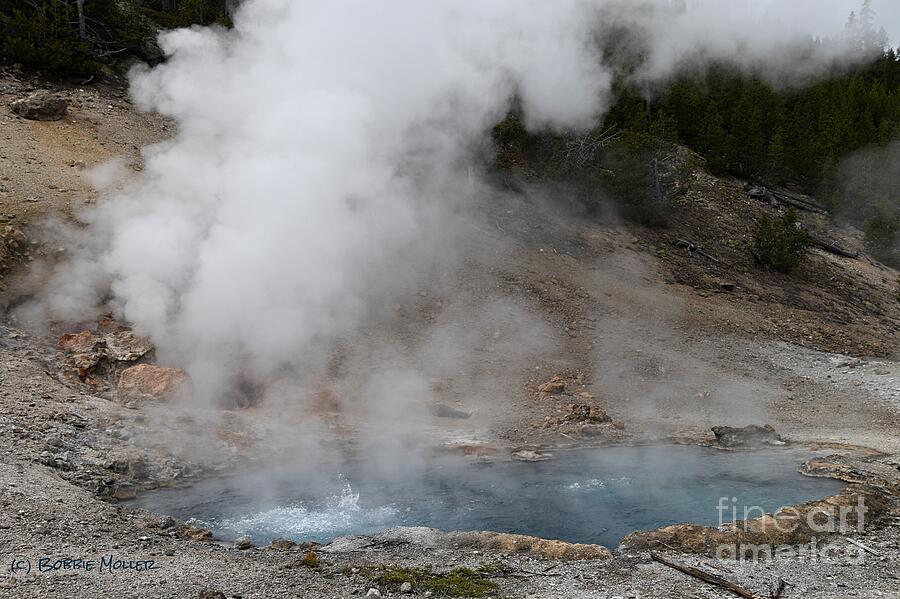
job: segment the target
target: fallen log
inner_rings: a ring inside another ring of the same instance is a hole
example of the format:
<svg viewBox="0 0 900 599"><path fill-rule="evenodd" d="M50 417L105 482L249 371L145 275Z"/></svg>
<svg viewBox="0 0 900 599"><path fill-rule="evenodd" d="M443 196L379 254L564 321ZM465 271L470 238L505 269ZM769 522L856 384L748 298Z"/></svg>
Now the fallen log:
<svg viewBox="0 0 900 599"><path fill-rule="evenodd" d="M773 201L783 203L804 211L822 214L827 214L827 208L811 198L783 190L772 189L760 186L753 186L746 189L746 193L751 197L771 203Z"/></svg>
<svg viewBox="0 0 900 599"><path fill-rule="evenodd" d="M682 239L678 239L671 242L677 247L682 248L687 250L689 256L693 257L698 256L706 258L719 264L720 260L713 256L703 251L703 249L698 245L688 240Z"/></svg>
<svg viewBox="0 0 900 599"><path fill-rule="evenodd" d="M691 566L682 564L669 560L654 552L650 552L650 556L653 560L707 583L727 590L737 595L746 599L762 599L757 595L743 587L722 577Z"/></svg>
<svg viewBox="0 0 900 599"><path fill-rule="evenodd" d="M817 202L812 198L780 189L770 190L774 197L778 200L798 208L809 211L825 214L827 210L825 206Z"/></svg>
<svg viewBox="0 0 900 599"><path fill-rule="evenodd" d="M810 239L814 242L816 246L830 253L841 256L855 259L859 257L859 253L846 250L836 245L811 235L810 234Z"/></svg>

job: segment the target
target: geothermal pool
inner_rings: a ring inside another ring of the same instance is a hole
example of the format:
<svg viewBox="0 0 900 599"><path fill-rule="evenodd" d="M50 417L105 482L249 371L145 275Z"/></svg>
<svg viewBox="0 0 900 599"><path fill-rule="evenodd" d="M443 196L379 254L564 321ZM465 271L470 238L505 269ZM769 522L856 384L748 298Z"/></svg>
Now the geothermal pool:
<svg viewBox="0 0 900 599"><path fill-rule="evenodd" d="M744 507L758 506L767 511L833 494L843 488L839 481L801 476L795 468L815 454L787 449L729 452L693 446L649 446L558 451L552 460L536 462L498 460L482 463L449 455L405 461L401 456L388 460L356 460L328 466L317 465L314 473L299 467L262 470L201 482L188 488L159 490L143 495L132 504L212 529L217 538L230 539L247 534L259 545L278 537L325 542L342 535L379 531L392 526L429 526L444 530L492 530L615 547L631 531L684 522L718 525L722 505L723 521L730 521L733 507L742 519Z"/></svg>

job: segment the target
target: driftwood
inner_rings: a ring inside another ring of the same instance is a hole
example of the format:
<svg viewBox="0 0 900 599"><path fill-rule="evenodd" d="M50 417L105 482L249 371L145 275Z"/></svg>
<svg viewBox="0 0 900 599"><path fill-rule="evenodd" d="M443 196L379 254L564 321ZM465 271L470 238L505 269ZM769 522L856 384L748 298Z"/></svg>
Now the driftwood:
<svg viewBox="0 0 900 599"><path fill-rule="evenodd" d="M672 242L676 247L685 248L691 257L698 256L704 257L719 264L720 260L713 256L703 251L703 249L698 245L688 240L682 239L678 239Z"/></svg>
<svg viewBox="0 0 900 599"><path fill-rule="evenodd" d="M866 552L879 557L883 557L881 553L867 546L860 542L850 538L845 538L845 540L861 549Z"/></svg>
<svg viewBox="0 0 900 599"><path fill-rule="evenodd" d="M772 189L760 186L754 186L747 189L747 194L755 198L769 202L778 202L789 205L800 210L822 214L827 214L827 208L820 204L810 197L780 189Z"/></svg>
<svg viewBox="0 0 900 599"><path fill-rule="evenodd" d="M653 560L707 583L727 590L737 595L746 599L762 599L757 595L743 587L724 578L719 576L694 567L685 565L669 560L654 552L650 552L650 556Z"/></svg>

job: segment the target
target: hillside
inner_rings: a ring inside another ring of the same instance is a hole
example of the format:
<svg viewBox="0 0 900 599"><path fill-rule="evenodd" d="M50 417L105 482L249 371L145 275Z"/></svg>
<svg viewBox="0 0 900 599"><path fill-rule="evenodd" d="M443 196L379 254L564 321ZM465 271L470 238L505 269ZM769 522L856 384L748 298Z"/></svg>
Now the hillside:
<svg viewBox="0 0 900 599"><path fill-rule="evenodd" d="M270 550L240 551L189 537L199 532L115 502L138 492L264 460L311 452L300 435L285 434L285 425L325 430L327 444L349 452L369 432L384 434L355 401L368 397L359 373L392 372L396 364L422 364L432 386L426 401L437 402L432 412L404 414L404 429L385 436L484 458L557 451L573 446L669 440L712 443L711 426L769 424L792 441L868 456L865 468L888 470L899 450L900 400L897 338L900 333L900 273L871 257L860 230L821 214L801 212L805 229L858 257L840 256L814 246L798 269L784 274L759 264L752 253L754 227L761 216L782 214L785 208L750 196L745 180L710 173L703 159L684 146L673 146L683 176L664 227L643 226L622 218L619 203L602 198L602 210L584 203L581 188L522 167L500 176L456 241L464 250L422 286L406 290L396 304L374 307L365 326L349 335L325 362L318 388L297 390L317 398L311 402L259 402L249 408L206 410L187 405L123 405L114 391L73 377L58 335L87 328L100 335L129 323L33 323L23 321L15 310L41 292L42 268L59 260L65 240L40 231L46 217L77 218L81 207L102 201L82 174L114 157L130 172L141 172L140 147L172 137L174 126L156 115L137 113L118 84L66 86L6 70L0 80L0 101L4 106L38 88L53 88L70 101L63 121L33 122L4 109L0 137L0 277L0 414L0 440L9 448L0 469L12 499L4 503L14 526L0 528L0 541L17 551L51 541L79 553L96 544L154 556L166 565L162 575L145 578L5 578L3 584L26 597L108 593L196 597L205 586L275 597L289 587L325 597L369 586L358 570L370 561L478 565L478 554L448 546L432 557L406 541L373 541L362 557L327 554L325 569L296 567L296 555ZM700 584L630 556L559 567L565 589L607 594L627 586L645 594L657 592L660 579L671 594L702 593ZM779 563L780 574L823 596L826 580L812 566ZM895 582L885 565L874 562L855 572L858 584L875 584L888 593ZM531 554L504 560L524 576L548 566ZM896 523L862 537L887 553ZM526 588L544 597L556 593L549 577L533 577ZM522 594L521 578L500 579L505 591ZM85 516L66 533L61 523L74 511ZM404 386L400 375L385 382L388 397ZM750 580L765 566L742 566Z"/></svg>

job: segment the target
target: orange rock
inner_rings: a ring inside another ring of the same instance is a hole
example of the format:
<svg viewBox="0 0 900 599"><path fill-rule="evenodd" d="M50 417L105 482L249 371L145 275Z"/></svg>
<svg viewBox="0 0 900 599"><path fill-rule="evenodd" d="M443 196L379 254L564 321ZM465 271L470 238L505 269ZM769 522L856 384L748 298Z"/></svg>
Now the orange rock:
<svg viewBox="0 0 900 599"><path fill-rule="evenodd" d="M67 333L62 335L58 340L57 347L61 350L72 353L86 353L92 351L95 344L101 340L90 331L86 330L78 333Z"/></svg>
<svg viewBox="0 0 900 599"><path fill-rule="evenodd" d="M549 380L538 387L538 389L541 393L549 395L556 394L560 394L564 392L566 387L565 381L560 376L554 376Z"/></svg>
<svg viewBox="0 0 900 599"><path fill-rule="evenodd" d="M117 386L117 397L119 401L148 400L164 400L189 393L190 380L188 374L180 368L170 368L147 364L141 364L125 369L120 375Z"/></svg>

